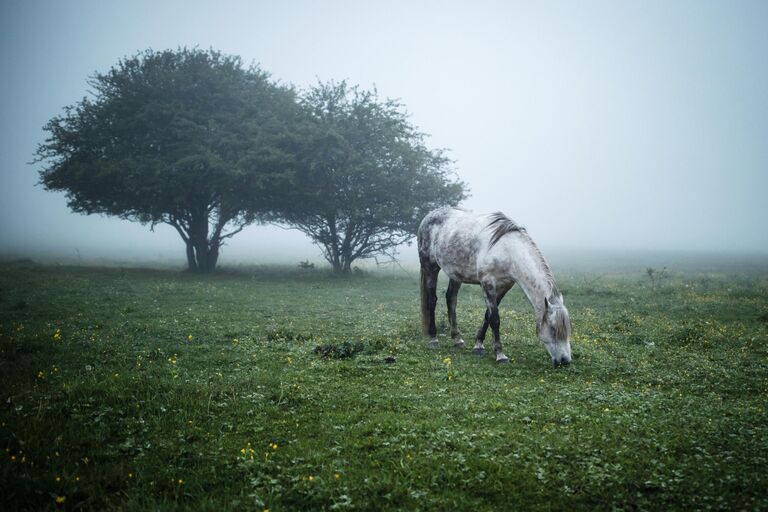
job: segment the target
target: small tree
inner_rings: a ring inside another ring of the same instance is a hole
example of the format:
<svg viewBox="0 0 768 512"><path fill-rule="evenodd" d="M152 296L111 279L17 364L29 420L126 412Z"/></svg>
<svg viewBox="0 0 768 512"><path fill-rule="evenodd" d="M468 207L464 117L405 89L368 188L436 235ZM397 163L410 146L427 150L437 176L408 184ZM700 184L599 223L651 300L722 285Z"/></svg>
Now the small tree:
<svg viewBox="0 0 768 512"><path fill-rule="evenodd" d="M465 185L451 177L450 162L441 151L430 151L424 144L424 136L410 124L401 104L392 100L381 101L375 92L362 91L357 87L348 87L345 82L337 83L319 83L303 95L301 103L309 120L301 149L298 153L294 184L288 194L289 199L279 216L280 220L305 233L322 249L324 256L336 272L349 272L354 261L392 252L396 246L411 239L424 215L438 206L456 204L465 197Z"/></svg>
<svg viewBox="0 0 768 512"><path fill-rule="evenodd" d="M293 90L271 83L268 74L253 66L245 68L239 58L212 51L182 49L175 51L147 51L121 61L106 73L97 73L88 81L94 92L45 125L50 137L38 147L37 157L48 165L40 171L41 182L48 190L65 191L70 209L83 214L103 214L150 224L164 223L174 227L185 243L189 269L206 273L215 270L222 244L279 202L279 192L291 159L287 131L298 111Z"/></svg>
<svg viewBox="0 0 768 512"><path fill-rule="evenodd" d="M650 279L651 283L651 289L654 290L658 287L662 286L665 280L671 279L666 267L665 267L660 271L651 267L647 267L645 272L646 276Z"/></svg>

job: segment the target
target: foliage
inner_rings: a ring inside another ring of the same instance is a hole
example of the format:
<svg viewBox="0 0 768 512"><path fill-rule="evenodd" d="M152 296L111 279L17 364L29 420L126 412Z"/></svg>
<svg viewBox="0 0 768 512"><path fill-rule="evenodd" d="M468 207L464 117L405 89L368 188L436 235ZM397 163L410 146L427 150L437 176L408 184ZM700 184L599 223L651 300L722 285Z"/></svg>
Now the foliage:
<svg viewBox="0 0 768 512"><path fill-rule="evenodd" d="M655 269L651 267L647 267L645 273L646 277L650 280L652 289L655 290L663 285L665 281L668 281L671 277L666 267L662 268L661 270Z"/></svg>
<svg viewBox="0 0 768 512"><path fill-rule="evenodd" d="M381 100L375 91L363 91L346 83L319 83L303 95L301 103L311 122L305 135L293 185L288 192L287 208L278 214L283 221L307 234L322 249L324 256L337 272L349 272L355 260L391 254L395 247L411 239L424 215L439 206L456 204L466 196L466 187L462 182L453 180L449 168L450 162L441 151L429 150L424 143L424 137L410 122L401 104L393 100Z"/></svg>
<svg viewBox="0 0 768 512"><path fill-rule="evenodd" d="M338 344L334 343L319 345L315 347L314 352L324 358L344 359L353 357L364 350L364 345L360 342L354 342L344 341Z"/></svg>
<svg viewBox="0 0 768 512"><path fill-rule="evenodd" d="M574 365L554 370L536 337L531 310L521 292L509 292L501 309L503 342L512 361L504 366L452 347L445 334L439 350L428 349L419 338L416 278L392 275L329 279L327 274L287 267L229 270L209 276L150 270L45 267L22 262L0 264L0 405L0 510L92 509L97 510L243 509L298 510L344 509L497 510L514 509L637 510L759 510L768 508L766 384L768 380L768 325L757 318L768 310L768 272L739 276L712 273L706 288L697 272L676 272L663 295L643 286L637 272L605 275L587 291L583 276L557 274L574 322ZM478 287L464 286L460 292L458 316L465 333L472 333L485 305ZM352 347L359 342L365 348L350 358L319 357L316 346ZM443 315L439 332L448 332Z"/></svg>
<svg viewBox="0 0 768 512"><path fill-rule="evenodd" d="M315 265L308 260L303 261L299 262L298 267L305 270L310 270L315 268Z"/></svg>
<svg viewBox="0 0 768 512"><path fill-rule="evenodd" d="M177 51L146 51L121 61L105 73L97 73L88 81L94 92L49 121L45 129L50 135L37 151L38 159L47 163L40 173L42 184L49 190L66 192L69 208L78 213L108 215L149 224L165 223L174 227L185 243L190 270L213 271L223 243L277 204L276 189L287 179L291 139L285 129L297 112L293 90L273 84L267 74L254 66L245 68L239 58L212 51L181 49Z"/></svg>

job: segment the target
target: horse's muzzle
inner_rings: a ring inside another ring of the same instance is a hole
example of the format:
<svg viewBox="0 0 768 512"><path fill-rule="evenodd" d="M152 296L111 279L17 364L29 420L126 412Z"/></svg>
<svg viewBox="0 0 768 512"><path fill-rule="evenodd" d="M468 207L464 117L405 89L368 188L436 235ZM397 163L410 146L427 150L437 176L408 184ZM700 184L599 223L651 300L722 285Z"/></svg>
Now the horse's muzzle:
<svg viewBox="0 0 768 512"><path fill-rule="evenodd" d="M566 367L570 365L571 361L571 359L566 357L561 357L563 358L553 359L553 365L555 368Z"/></svg>

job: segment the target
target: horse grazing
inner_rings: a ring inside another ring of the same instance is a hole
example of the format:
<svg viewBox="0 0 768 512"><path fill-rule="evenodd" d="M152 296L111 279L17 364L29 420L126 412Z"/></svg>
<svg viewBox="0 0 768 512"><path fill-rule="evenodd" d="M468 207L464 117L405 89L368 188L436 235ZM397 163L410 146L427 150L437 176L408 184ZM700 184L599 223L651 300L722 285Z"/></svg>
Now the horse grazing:
<svg viewBox="0 0 768 512"><path fill-rule="evenodd" d="M499 334L499 303L515 283L519 284L534 309L538 336L545 345L555 367L571 363L571 349L570 345L571 325L568 313L549 267L538 248L525 229L501 213L478 215L456 208L440 208L427 214L420 224L417 235L421 272L421 315L423 335L429 336L432 347L438 344L435 321L437 278L441 269L450 277L446 297L451 334L454 344L459 347L465 346L456 321L456 300L462 283L480 284L483 290L487 307L483 323L477 332L473 352L482 355L484 351L484 340L489 324L492 329L495 355L497 363L508 363L508 358L503 354Z"/></svg>

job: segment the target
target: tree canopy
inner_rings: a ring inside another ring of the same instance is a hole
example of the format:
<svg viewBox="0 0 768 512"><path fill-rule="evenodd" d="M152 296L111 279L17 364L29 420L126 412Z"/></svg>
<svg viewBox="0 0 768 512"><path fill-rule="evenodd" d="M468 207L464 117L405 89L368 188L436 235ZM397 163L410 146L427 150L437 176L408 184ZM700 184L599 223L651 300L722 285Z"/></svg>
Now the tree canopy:
<svg viewBox="0 0 768 512"><path fill-rule="evenodd" d="M398 101L380 99L376 93L342 83L319 83L300 96L290 87L279 85L257 66L244 66L239 57L187 48L157 52L149 50L122 60L105 73L96 73L89 81L92 92L45 125L49 137L37 148L37 160L44 163L39 179L46 189L66 192L69 207L75 212L108 215L152 225L163 223L173 226L185 243L189 269L204 272L215 270L222 244L248 225L259 220L283 223L303 231L316 243L336 271L347 272L355 260L388 254L413 236L422 217L437 206L456 204L465 197L465 185L452 175L451 164L442 151L429 149Z"/></svg>
<svg viewBox="0 0 768 512"><path fill-rule="evenodd" d="M465 197L466 186L452 176L450 160L440 151L430 150L425 146L424 137L410 122L401 104L397 101L380 99L376 91L365 91L340 82L319 83L304 94L299 102L310 122L296 156L294 183L287 193L286 204L276 216L283 221L307 234L321 248L326 259L337 272L348 272L355 260L386 254L392 255L392 250L413 237L420 221L427 212L439 206L456 204Z"/></svg>
<svg viewBox="0 0 768 512"><path fill-rule="evenodd" d="M293 89L273 83L267 73L254 66L245 67L240 58L211 50L181 49L174 51L146 51L122 60L107 72L95 74L89 81L93 93L49 121L45 128L49 136L37 149L38 160L46 163L39 176L46 189L65 192L71 209L76 212L104 214L149 224L165 223L174 227L185 242L189 269L206 272L214 270L223 242L282 203L278 192L284 188L293 160L290 127L298 122L300 112Z"/></svg>

